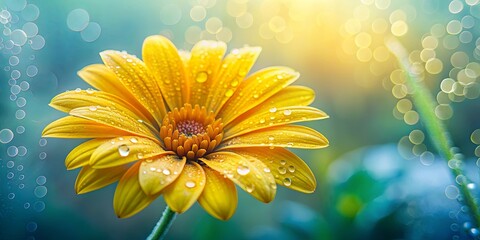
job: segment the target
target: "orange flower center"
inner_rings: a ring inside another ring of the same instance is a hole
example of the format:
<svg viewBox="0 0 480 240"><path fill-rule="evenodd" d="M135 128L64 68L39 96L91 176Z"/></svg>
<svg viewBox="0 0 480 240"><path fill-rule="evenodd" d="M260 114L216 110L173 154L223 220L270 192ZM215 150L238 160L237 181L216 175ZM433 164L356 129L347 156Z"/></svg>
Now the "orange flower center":
<svg viewBox="0 0 480 240"><path fill-rule="evenodd" d="M168 112L163 121L160 131L160 136L164 143L166 150L174 151L180 157L187 157L188 160L195 160L213 151L216 146L219 145L223 137L223 124L220 119L216 119L213 112L207 113L205 107L200 107L196 105L192 108L191 104L186 104L180 109L176 108L172 111Z"/></svg>

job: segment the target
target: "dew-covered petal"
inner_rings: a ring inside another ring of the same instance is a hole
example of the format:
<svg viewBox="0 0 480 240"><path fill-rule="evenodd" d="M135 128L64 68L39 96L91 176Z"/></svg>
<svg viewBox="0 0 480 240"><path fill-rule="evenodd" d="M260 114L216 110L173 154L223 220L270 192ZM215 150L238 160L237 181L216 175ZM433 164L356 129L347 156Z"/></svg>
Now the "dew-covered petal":
<svg viewBox="0 0 480 240"><path fill-rule="evenodd" d="M124 165L110 168L99 169L95 169L88 165L87 165L82 168L77 177L75 184L75 189L78 194L82 194L96 190L106 186L119 180L126 171L127 171L128 167Z"/></svg>
<svg viewBox="0 0 480 240"><path fill-rule="evenodd" d="M139 177L140 185L144 192L148 195L153 195L158 193L174 181L179 176L183 169L186 162L186 158L184 157L180 159L175 155L167 155L159 157L143 160L140 167Z"/></svg>
<svg viewBox="0 0 480 240"><path fill-rule="evenodd" d="M239 86L254 64L261 51L261 47L246 47L232 50L225 58L222 62L219 70L214 79L212 79L208 93L205 107L210 111L217 113L225 103L233 94Z"/></svg>
<svg viewBox="0 0 480 240"><path fill-rule="evenodd" d="M155 35L146 38L143 43L142 56L148 69L151 71L153 76L161 90L164 98L170 109L179 108L188 102L190 87L188 83L187 77L182 60L179 55L177 50L171 41L164 37L159 35Z"/></svg>
<svg viewBox="0 0 480 240"><path fill-rule="evenodd" d="M268 110L262 112L258 112L243 119L242 118L240 122L236 123L237 119L233 121L230 127L226 128L224 140L249 132L274 126L284 125L297 122L301 122L317 120L321 119L328 118L328 115L322 111L312 107L300 106L296 106L294 107L273 107Z"/></svg>
<svg viewBox="0 0 480 240"><path fill-rule="evenodd" d="M206 180L205 174L201 166L194 162L188 162L184 167L178 178L172 183L165 188L162 193L166 202L170 208L174 211L178 213L182 213L189 209L197 200L200 195L204 189Z"/></svg>
<svg viewBox="0 0 480 240"><path fill-rule="evenodd" d="M266 100L281 90L295 81L299 76L298 72L286 67L272 67L263 69L253 74L240 84L238 88L233 95L220 111L217 118L223 118L223 123L227 124L232 121L237 117L258 105Z"/></svg>
<svg viewBox="0 0 480 240"><path fill-rule="evenodd" d="M114 208L116 215L120 218L126 218L132 216L142 210L146 207L159 196L158 194L154 195L148 195L144 193L140 185L138 176L139 172L140 162L138 162L130 167L126 173L122 176L117 186L114 196Z"/></svg>
<svg viewBox="0 0 480 240"><path fill-rule="evenodd" d="M221 64L221 62L226 50L226 44L222 42L210 41L205 40L197 43L192 49L187 71L190 76L191 91L190 104L197 104L200 106L206 106L207 96L216 86L212 85L212 84Z"/></svg>
<svg viewBox="0 0 480 240"><path fill-rule="evenodd" d="M238 201L237 193L236 188L233 182L222 175L218 172L209 168L210 167L205 167L204 170L206 177L206 182L205 187L202 193L198 199L199 204L210 214L215 217L222 220L226 220L230 218L234 213L236 209Z"/></svg>
<svg viewBox="0 0 480 240"><path fill-rule="evenodd" d="M96 109L97 106L108 107L119 110L126 113L131 116L137 119L148 119L145 115L127 102L116 96L112 94L105 92L93 90L82 90L78 89L78 90L64 92L54 97L51 101L49 105L56 109L67 113L72 110L76 108L83 107L89 107L92 109Z"/></svg>
<svg viewBox="0 0 480 240"><path fill-rule="evenodd" d="M136 136L123 136L106 141L95 149L91 156L89 164L95 168L107 168L125 164L141 159L145 159L162 155L172 154L174 152L166 151L155 142L149 139Z"/></svg>
<svg viewBox="0 0 480 240"><path fill-rule="evenodd" d="M291 152L283 148L279 148L271 149L267 147L260 148L247 148L231 149L231 151L243 156L249 156L257 159L263 162L267 167L263 171L271 172L275 178L276 183L282 186L298 191L306 193L310 193L314 191L316 186L316 182L315 177L310 169L304 161Z"/></svg>
<svg viewBox="0 0 480 240"><path fill-rule="evenodd" d="M89 120L77 117L71 116L66 116L68 117L61 118L53 122L46 126L42 133L42 137L69 138L110 138L120 136L128 135L128 132L109 126L102 124Z"/></svg>
<svg viewBox="0 0 480 240"><path fill-rule="evenodd" d="M157 141L156 137L150 129L142 120L136 119L132 116L128 115L128 113L118 109L114 109L106 107L101 107L99 106L94 109L87 107L82 107L74 109L70 111L70 115L86 119L124 131L131 134L123 134L126 135L130 135L132 134L149 138Z"/></svg>
<svg viewBox="0 0 480 240"><path fill-rule="evenodd" d="M109 93L116 96L118 98L123 100L133 106L135 110L131 110L135 112L138 111L147 117L150 122L155 122L153 117L147 110L123 84L111 70L106 66L102 64L94 64L85 67L77 73L82 79L93 87L106 93Z"/></svg>
<svg viewBox="0 0 480 240"><path fill-rule="evenodd" d="M117 51L105 51L100 53L102 59L107 66L114 72L118 79L143 106L151 113L159 125L161 125L163 118L166 114L166 108L159 88L154 78L142 61L136 57L128 54Z"/></svg>
<svg viewBox="0 0 480 240"><path fill-rule="evenodd" d="M65 164L67 169L69 170L78 168L89 164L90 158L92 154L99 146L108 141L108 139L93 139L85 142L79 145L72 150L67 156L65 160Z"/></svg>
<svg viewBox="0 0 480 240"><path fill-rule="evenodd" d="M214 170L224 175L224 177L228 178L257 199L263 202L268 203L274 199L276 191L276 184L274 178L270 172L265 172L264 169L266 165L258 160L253 158L249 159L231 152L216 152L206 156L206 159L202 160L205 164Z"/></svg>
<svg viewBox="0 0 480 240"><path fill-rule="evenodd" d="M226 140L219 146L218 150L224 149L261 146L277 147L306 148L308 149L315 148L323 148L328 146L329 142L322 134L308 127L291 125L284 125L280 126L275 126L251 132Z"/></svg>

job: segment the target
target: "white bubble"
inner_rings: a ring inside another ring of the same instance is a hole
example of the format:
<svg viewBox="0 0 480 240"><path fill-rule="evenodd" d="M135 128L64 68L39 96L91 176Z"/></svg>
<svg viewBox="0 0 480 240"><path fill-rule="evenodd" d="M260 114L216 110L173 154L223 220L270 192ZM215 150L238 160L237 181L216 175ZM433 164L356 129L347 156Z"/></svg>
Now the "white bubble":
<svg viewBox="0 0 480 240"><path fill-rule="evenodd" d="M36 212L42 212L45 208L45 203L42 201L38 201L34 203L33 207Z"/></svg>
<svg viewBox="0 0 480 240"><path fill-rule="evenodd" d="M26 72L27 76L32 77L36 76L38 72L38 68L34 65L31 65L27 67Z"/></svg>
<svg viewBox="0 0 480 240"><path fill-rule="evenodd" d="M16 56L11 56L9 59L9 64L12 66L16 66L19 62L19 58Z"/></svg>
<svg viewBox="0 0 480 240"><path fill-rule="evenodd" d="M445 194L447 198L451 199L455 199L459 196L459 192L458 188L454 185L448 185L445 189Z"/></svg>
<svg viewBox="0 0 480 240"><path fill-rule="evenodd" d="M35 187L34 191L34 195L38 198L42 198L46 196L47 192L47 188L44 186L39 186Z"/></svg>
<svg viewBox="0 0 480 240"><path fill-rule="evenodd" d="M42 139L39 140L39 146L43 146L42 147L47 145L47 139L42 138Z"/></svg>
<svg viewBox="0 0 480 240"><path fill-rule="evenodd" d="M182 15L182 11L178 5L174 4L167 4L161 9L159 14L161 17L161 21L166 25L174 25L178 23L181 19Z"/></svg>
<svg viewBox="0 0 480 240"><path fill-rule="evenodd" d="M25 119L26 113L24 110L17 110L15 114L15 117L19 120L23 119L24 117Z"/></svg>
<svg viewBox="0 0 480 240"><path fill-rule="evenodd" d="M26 21L35 21L38 17L40 13L39 9L36 5L32 4L28 4L23 10L21 14L22 14L23 19Z"/></svg>
<svg viewBox="0 0 480 240"><path fill-rule="evenodd" d="M9 168L13 168L15 164L13 161L8 161L6 165L8 169Z"/></svg>
<svg viewBox="0 0 480 240"><path fill-rule="evenodd" d="M28 151L26 147L24 146L19 146L18 149L18 156L24 156L26 155ZM23 170L23 165L22 168Z"/></svg>
<svg viewBox="0 0 480 240"><path fill-rule="evenodd" d="M20 71L16 70L13 70L10 75L12 79L16 79L15 80L21 77L21 75Z"/></svg>
<svg viewBox="0 0 480 240"><path fill-rule="evenodd" d="M89 22L90 19L89 14L86 10L82 9L77 9L73 10L68 14L67 19L67 25L70 30L75 31L80 31L84 30L87 26Z"/></svg>
<svg viewBox="0 0 480 240"><path fill-rule="evenodd" d="M47 156L46 152L41 152L39 155L39 159L44 160Z"/></svg>
<svg viewBox="0 0 480 240"><path fill-rule="evenodd" d="M36 183L39 185L43 185L45 184L47 180L45 176L40 176L36 178Z"/></svg>
<svg viewBox="0 0 480 240"><path fill-rule="evenodd" d="M28 82L24 81L22 81L19 86L20 86L21 90L24 91L28 90L30 85L29 84Z"/></svg>
<svg viewBox="0 0 480 240"><path fill-rule="evenodd" d="M98 39L101 33L101 27L98 23L94 22L90 22L86 28L82 30L80 34L82 39L87 42L92 42Z"/></svg>
<svg viewBox="0 0 480 240"><path fill-rule="evenodd" d="M19 134L21 134L25 132L25 127L23 126L19 126L16 128L16 132Z"/></svg>
<svg viewBox="0 0 480 240"><path fill-rule="evenodd" d="M26 6L27 5L27 1L25 0L5 0L5 2L8 8L9 9L13 11L19 11L23 10Z"/></svg>
<svg viewBox="0 0 480 240"><path fill-rule="evenodd" d="M18 46L22 46L26 43L27 39L27 35L26 34L23 30L19 29L16 29L11 32L10 37L13 42L14 45Z"/></svg>
<svg viewBox="0 0 480 240"><path fill-rule="evenodd" d="M35 23L31 22L28 22L23 25L22 29L29 38L30 38L38 34L38 27Z"/></svg>
<svg viewBox="0 0 480 240"><path fill-rule="evenodd" d="M17 98L16 103L17 106L20 107L24 107L26 104L26 99L22 97L18 97L20 98Z"/></svg>
<svg viewBox="0 0 480 240"><path fill-rule="evenodd" d="M9 193L8 196L9 199L11 200L15 198L15 194L13 193Z"/></svg>
<svg viewBox="0 0 480 240"><path fill-rule="evenodd" d="M11 157L15 157L18 153L18 148L15 146L11 146L7 148L7 155Z"/></svg>
<svg viewBox="0 0 480 240"><path fill-rule="evenodd" d="M45 45L45 40L41 35L37 35L33 37L32 36L31 41L32 41L30 45L33 50L38 50L42 49Z"/></svg>
<svg viewBox="0 0 480 240"><path fill-rule="evenodd" d="M10 142L14 137L14 136L13 132L9 129L5 128L5 129L0 130L0 143L1 143L5 144Z"/></svg>
<svg viewBox="0 0 480 240"><path fill-rule="evenodd" d="M15 95L19 93L20 93L21 89L18 85L13 85L12 87L11 85L10 92L14 95ZM16 99L11 99L13 100L17 99L15 98Z"/></svg>

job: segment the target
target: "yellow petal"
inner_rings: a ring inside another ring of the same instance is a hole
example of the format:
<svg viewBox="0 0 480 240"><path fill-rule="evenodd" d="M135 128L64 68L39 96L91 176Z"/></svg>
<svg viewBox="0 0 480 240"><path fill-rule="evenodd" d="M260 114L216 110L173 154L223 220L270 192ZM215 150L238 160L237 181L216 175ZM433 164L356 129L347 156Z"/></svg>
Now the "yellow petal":
<svg viewBox="0 0 480 240"><path fill-rule="evenodd" d="M247 133L230 139L225 141L219 146L218 150L224 149L261 146L280 147L303 148L311 149L312 148L321 148L329 146L328 140L320 133L310 128L302 126L286 125L281 126L276 126Z"/></svg>
<svg viewBox="0 0 480 240"><path fill-rule="evenodd" d="M51 101L50 106L56 109L67 113L73 109L81 107L90 107L95 108L96 106L109 107L114 109L118 109L137 119L148 119L142 112L138 110L127 102L116 96L112 94L106 92L91 90L75 90L73 91L68 91L60 94L54 97Z"/></svg>
<svg viewBox="0 0 480 240"><path fill-rule="evenodd" d="M266 165L259 161L253 158L248 159L235 153L227 152L216 152L206 156L202 161L208 166L231 180L254 197L263 202L268 203L274 199L276 191L276 184L274 178L270 172L265 171Z"/></svg>
<svg viewBox="0 0 480 240"><path fill-rule="evenodd" d="M135 119L134 116L128 115L128 112L122 111L118 109L114 109L106 107L98 106L94 108L88 107L84 107L76 108L70 111L70 115L86 119L124 131L131 133L123 135L128 135L132 134L149 138L158 141L156 137L147 125L140 119Z"/></svg>
<svg viewBox="0 0 480 240"><path fill-rule="evenodd" d="M268 168L275 178L277 184L281 185L294 190L306 193L310 193L314 191L316 186L316 182L315 177L310 169L303 160L291 152L283 148L278 148L272 149L265 147L263 148L247 148L231 149L231 151L243 156L249 156L258 159L267 165Z"/></svg>
<svg viewBox="0 0 480 240"><path fill-rule="evenodd" d="M149 195L145 194L140 186L139 179L138 180L139 172L140 162L138 162L130 167L127 172L123 175L118 184L114 196L114 208L115 212L119 218L124 218L129 217L137 213L142 210L149 205L152 201L156 199L159 195Z"/></svg>
<svg viewBox="0 0 480 240"><path fill-rule="evenodd" d="M114 73L106 66L102 64L94 64L86 67L79 71L78 74L83 80L95 88L104 92L109 93L116 96L116 97L125 101L132 105L136 110L140 112L147 117L150 122L155 122L153 117L142 105L128 89L122 84Z"/></svg>
<svg viewBox="0 0 480 240"><path fill-rule="evenodd" d="M232 181L226 178L218 172L210 169L209 167L205 167L204 170L206 177L206 182L205 187L202 193L198 199L199 204L210 214L215 217L222 220L226 220L230 218L234 213L236 209L238 201L236 188Z"/></svg>
<svg viewBox="0 0 480 240"><path fill-rule="evenodd" d="M210 84L210 88L207 97L207 101L205 107L210 111L218 113L222 106L233 94L246 75L247 75L261 51L261 47L246 47L232 50L225 58L222 62L217 74Z"/></svg>
<svg viewBox="0 0 480 240"><path fill-rule="evenodd" d="M166 202L170 208L174 211L178 213L182 213L189 209L197 200L200 195L204 189L205 185L205 174L201 166L194 162L190 162L185 165L179 177L171 184L164 189L162 193Z"/></svg>
<svg viewBox="0 0 480 240"><path fill-rule="evenodd" d="M327 118L327 114L315 108L311 107L295 106L297 107L273 107L265 111L256 113L244 119L238 118L230 124L230 127L227 127L225 131L225 136L224 140L226 140L239 135L257 130L275 126L284 125L297 122L309 121Z"/></svg>
<svg viewBox="0 0 480 240"><path fill-rule="evenodd" d="M143 160L141 164L140 169L139 180L141 187L145 193L149 195L153 195L158 193L174 181L179 176L183 169L186 162L186 158L179 159L176 155L167 155L165 156Z"/></svg>
<svg viewBox="0 0 480 240"><path fill-rule="evenodd" d="M217 118L222 118L224 124L227 124L242 114L258 105L295 81L299 76L298 72L286 67L271 67L269 68L263 69L255 73L240 84L238 88L233 95L220 111Z"/></svg>
<svg viewBox="0 0 480 240"><path fill-rule="evenodd" d="M46 126L42 133L42 137L69 138L110 138L120 136L128 135L127 132L116 128L85 119L80 118L71 116L66 117L62 118L55 121Z"/></svg>
<svg viewBox="0 0 480 240"><path fill-rule="evenodd" d="M288 86L281 90L257 106L244 113L224 127L224 129L230 128L243 121L251 116L261 112L265 112L275 107L276 108L298 106L306 106L312 103L315 97L315 92L311 89L307 87L299 86Z"/></svg>
<svg viewBox="0 0 480 240"><path fill-rule="evenodd" d="M188 65L188 73L190 74L191 92L190 103L199 105L200 106L206 106L207 99L205 96L217 86L211 85L221 65L222 58L226 50L226 44L222 42L208 41L201 41L192 48L191 55Z"/></svg>
<svg viewBox="0 0 480 240"><path fill-rule="evenodd" d="M116 75L118 79L131 93L153 116L160 126L166 113L166 110L160 90L156 82L143 62L134 56L124 53L116 51L105 51L100 53L103 61Z"/></svg>
<svg viewBox="0 0 480 240"><path fill-rule="evenodd" d="M161 155L172 154L174 153L166 151L158 145L158 143L146 138L131 136L124 136L122 137L116 138L105 142L96 149L91 156L89 164L95 168L107 168L125 164L141 159L145 159Z"/></svg>
<svg viewBox="0 0 480 240"><path fill-rule="evenodd" d="M107 139L94 139L85 142L79 145L70 152L66 158L65 161L66 168L69 170L81 167L89 164L90 158L95 149L104 143L108 141Z"/></svg>
<svg viewBox="0 0 480 240"><path fill-rule="evenodd" d="M126 171L127 171L128 167L123 165L124 166L119 166L110 168L100 169L94 169L90 166L86 164L79 173L76 180L75 185L75 189L77 194L81 194L93 191L101 188L119 180Z"/></svg>
<svg viewBox="0 0 480 240"><path fill-rule="evenodd" d="M177 50L171 41L164 37L159 35L155 35L146 38L143 44L142 55L144 61L149 70L151 71L160 88L164 98L170 109L179 108L189 101L190 86L188 84L187 77L182 60L179 55Z"/></svg>

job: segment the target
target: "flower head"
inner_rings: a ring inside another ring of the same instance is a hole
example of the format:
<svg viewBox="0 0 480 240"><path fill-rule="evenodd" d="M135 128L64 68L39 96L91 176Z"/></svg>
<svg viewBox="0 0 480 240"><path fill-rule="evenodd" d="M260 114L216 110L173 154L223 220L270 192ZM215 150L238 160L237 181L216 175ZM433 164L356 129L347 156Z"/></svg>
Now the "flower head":
<svg viewBox="0 0 480 240"><path fill-rule="evenodd" d="M105 51L100 53L104 64L90 65L79 71L79 76L95 89L67 91L54 97L49 105L70 115L54 121L45 128L42 136L64 138L85 138L90 139L73 149L65 160L67 169L81 168L74 187L79 194L89 192L119 181L114 196L114 210L119 217L129 217L140 211L161 194L172 210L180 213L187 210L197 201L208 213L220 219L229 219L237 207L237 194L235 184L262 202L269 202L273 200L278 185L304 192L313 192L317 183L311 171L303 161L285 148L322 148L328 145L327 139L311 128L290 124L326 118L327 114L308 105L314 100L314 93L311 89L300 86L290 86L300 75L288 67L272 67L260 70L246 77L260 52L259 47L246 47L234 50L223 59L227 47L223 42L202 41L195 45L190 53L178 51L169 40L161 36L150 36L144 42L141 59L123 52Z"/></svg>

